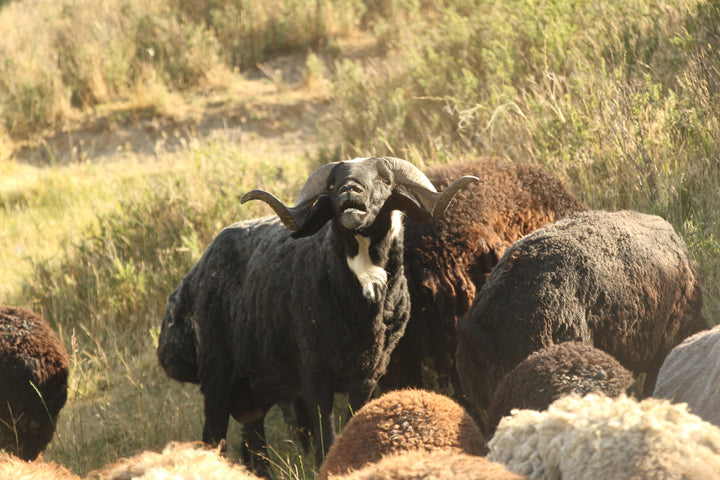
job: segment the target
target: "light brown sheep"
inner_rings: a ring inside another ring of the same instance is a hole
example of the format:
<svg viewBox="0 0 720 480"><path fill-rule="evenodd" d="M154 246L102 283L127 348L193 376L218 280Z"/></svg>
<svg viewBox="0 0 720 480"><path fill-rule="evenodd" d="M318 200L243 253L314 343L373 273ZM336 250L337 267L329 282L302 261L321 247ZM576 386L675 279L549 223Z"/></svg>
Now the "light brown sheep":
<svg viewBox="0 0 720 480"><path fill-rule="evenodd" d="M217 449L211 449L199 442L170 442L161 453L146 451L91 472L87 475L86 480L196 480L257 480L257 477L248 472L246 468L240 465L234 465L220 455Z"/></svg>
<svg viewBox="0 0 720 480"><path fill-rule="evenodd" d="M423 479L442 480L520 480L528 478L508 470L504 465L488 460L484 457L442 450L428 452L424 451L416 451L402 452L384 457L376 463L371 463L360 469L349 472L343 475L330 475L329 480L419 480Z"/></svg>
<svg viewBox="0 0 720 480"><path fill-rule="evenodd" d="M338 475L377 461L389 454L414 450L446 450L482 456L486 451L486 442L479 428L467 412L453 400L443 395L423 390L407 389L389 392L371 401L358 411L350 420L329 451L319 473L318 480L326 480L330 474Z"/></svg>
<svg viewBox="0 0 720 480"><path fill-rule="evenodd" d="M41 459L30 462L21 459L11 454L0 451L0 479L5 480L80 480L80 477L76 475L64 467L56 463L50 462L45 462Z"/></svg>

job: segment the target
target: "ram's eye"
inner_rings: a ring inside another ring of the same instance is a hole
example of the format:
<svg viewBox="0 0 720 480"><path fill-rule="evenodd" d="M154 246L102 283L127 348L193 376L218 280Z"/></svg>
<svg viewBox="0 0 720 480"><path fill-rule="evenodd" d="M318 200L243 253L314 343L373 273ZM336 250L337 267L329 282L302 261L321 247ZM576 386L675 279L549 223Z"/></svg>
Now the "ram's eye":
<svg viewBox="0 0 720 480"><path fill-rule="evenodd" d="M390 185L391 183L390 179L385 177L384 178L383 176L382 181L385 185Z"/></svg>

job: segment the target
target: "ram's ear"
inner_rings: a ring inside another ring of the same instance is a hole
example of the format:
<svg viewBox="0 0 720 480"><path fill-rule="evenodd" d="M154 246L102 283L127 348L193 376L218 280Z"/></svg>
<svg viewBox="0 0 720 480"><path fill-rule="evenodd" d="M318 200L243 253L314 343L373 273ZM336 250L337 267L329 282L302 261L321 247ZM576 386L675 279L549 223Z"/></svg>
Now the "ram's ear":
<svg viewBox="0 0 720 480"><path fill-rule="evenodd" d="M329 195L324 194L319 196L316 202L308 211L303 221L299 226L298 230L292 233L292 238L300 238L310 236L317 232L330 220L334 217L332 201Z"/></svg>
<svg viewBox="0 0 720 480"><path fill-rule="evenodd" d="M431 220L432 216L431 212L425 209L418 199L415 196L401 188L396 188L388 199L386 205L391 208L389 209L402 211L408 217L414 220L424 222Z"/></svg>

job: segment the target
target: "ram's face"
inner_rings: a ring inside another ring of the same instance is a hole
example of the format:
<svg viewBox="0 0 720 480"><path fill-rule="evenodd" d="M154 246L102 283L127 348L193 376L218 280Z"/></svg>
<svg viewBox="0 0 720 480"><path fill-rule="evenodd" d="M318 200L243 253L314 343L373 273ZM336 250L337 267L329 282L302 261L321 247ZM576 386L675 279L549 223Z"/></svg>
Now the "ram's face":
<svg viewBox="0 0 720 480"><path fill-rule="evenodd" d="M388 212L397 210L418 221L429 221L436 215L442 214L456 193L470 183L477 182L479 178L472 176L463 176L454 181L442 192L438 192L427 177L413 165L407 161L391 157L357 159L341 162L332 162L320 167L310 174L292 207L286 205L271 193L261 190L254 190L244 194L240 201L263 200L273 208L285 226L292 231L292 238L300 238L315 234L330 220L337 219L344 228L355 231L371 227L383 209Z"/></svg>
<svg viewBox="0 0 720 480"><path fill-rule="evenodd" d="M393 177L392 172L383 159L359 159L340 163L332 171L328 177L326 191L332 200L335 216L343 227L349 230L358 230L369 227L374 222L385 203L392 193L393 187Z"/></svg>

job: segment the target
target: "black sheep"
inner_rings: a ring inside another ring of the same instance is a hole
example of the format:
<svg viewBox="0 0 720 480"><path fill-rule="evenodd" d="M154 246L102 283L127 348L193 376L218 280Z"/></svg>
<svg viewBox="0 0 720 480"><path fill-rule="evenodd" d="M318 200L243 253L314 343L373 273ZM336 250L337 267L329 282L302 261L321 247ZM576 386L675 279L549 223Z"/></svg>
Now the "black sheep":
<svg viewBox="0 0 720 480"><path fill-rule="evenodd" d="M558 179L542 167L493 159L486 159L438 166L428 171L427 176L437 189L443 189L464 172L479 177L479 182L462 190L444 214L427 223L405 218L405 266L411 300L411 317L404 335L393 353L388 371L379 383L388 390L407 387L439 388L443 393L454 395L459 401L454 365L456 345L455 328L457 319L467 313L477 292L483 285L486 277L512 243L540 227L586 208ZM437 377L422 378L423 365Z"/></svg>
<svg viewBox="0 0 720 480"><path fill-rule="evenodd" d="M601 393L610 397L633 393L635 382L632 374L610 355L585 343L570 341L546 347L533 353L507 373L500 382L492 397L488 411L488 426L486 430L487 437L491 437L501 418L510 414L512 409L530 409L544 412L557 398L574 393L582 396L591 393Z"/></svg>
<svg viewBox="0 0 720 480"><path fill-rule="evenodd" d="M244 425L244 454L264 449L263 415L272 405L277 404L300 425L312 425L318 466L333 440L332 409L334 392L349 392L351 407L357 410L368 400L378 378L386 371L390 353L404 331L411 310L403 265L402 212L415 219L427 221L442 213L457 191L477 178L460 178L440 194L413 164L395 158L367 158L325 165L311 174L291 209L266 192L253 191L242 198L265 200L279 215L241 222L222 230L169 299L158 349L159 360L169 375L181 381L199 381L205 400L205 424L202 441L215 444L225 437L229 414Z"/></svg>
<svg viewBox="0 0 720 480"><path fill-rule="evenodd" d="M14 453L26 460L33 460L43 451L54 435L57 416L67 399L67 384L69 372L69 357L66 350L53 330L39 315L22 307L2 306L0 310L0 449Z"/></svg>
<svg viewBox="0 0 720 480"><path fill-rule="evenodd" d="M660 217L629 211L613 212L589 211L574 215L542 228L516 242L503 256L476 297L468 315L458 322L457 366L462 388L471 405L484 409L502 377L531 353L552 344L574 340L592 345L610 354L635 375L645 372L644 395L651 393L659 369L667 353L688 335L706 328L707 323L702 314L702 295L697 275L691 264L686 246L670 224Z"/></svg>

